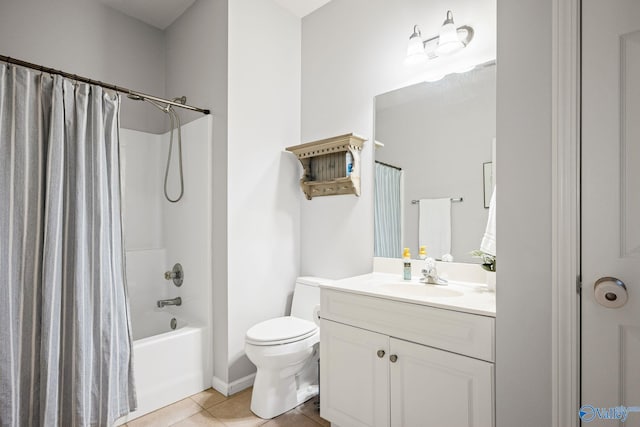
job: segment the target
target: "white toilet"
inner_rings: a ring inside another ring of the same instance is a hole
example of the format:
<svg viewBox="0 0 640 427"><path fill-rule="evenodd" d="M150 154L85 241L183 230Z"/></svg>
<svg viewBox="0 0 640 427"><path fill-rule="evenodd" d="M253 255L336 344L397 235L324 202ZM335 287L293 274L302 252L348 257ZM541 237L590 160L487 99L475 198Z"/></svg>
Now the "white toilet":
<svg viewBox="0 0 640 427"><path fill-rule="evenodd" d="M318 394L319 321L316 317L320 302L320 292L318 284L328 280L312 277L300 277L296 280L291 309L291 316L280 317L264 321L250 328L246 334L245 350L247 357L258 367L254 383L251 402L251 410L258 416L265 419L270 419L293 408Z"/></svg>

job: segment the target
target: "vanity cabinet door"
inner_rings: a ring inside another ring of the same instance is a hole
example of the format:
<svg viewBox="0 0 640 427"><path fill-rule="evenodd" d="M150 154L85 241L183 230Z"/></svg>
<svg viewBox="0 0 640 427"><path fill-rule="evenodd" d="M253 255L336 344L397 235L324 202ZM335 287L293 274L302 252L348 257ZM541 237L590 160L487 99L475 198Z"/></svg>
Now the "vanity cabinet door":
<svg viewBox="0 0 640 427"><path fill-rule="evenodd" d="M479 360L393 338L390 338L390 379L391 427L489 427L494 425L493 416L493 364Z"/></svg>
<svg viewBox="0 0 640 427"><path fill-rule="evenodd" d="M389 337L384 335L322 319L321 324L320 368L321 382L321 416L336 425L343 427L389 427Z"/></svg>

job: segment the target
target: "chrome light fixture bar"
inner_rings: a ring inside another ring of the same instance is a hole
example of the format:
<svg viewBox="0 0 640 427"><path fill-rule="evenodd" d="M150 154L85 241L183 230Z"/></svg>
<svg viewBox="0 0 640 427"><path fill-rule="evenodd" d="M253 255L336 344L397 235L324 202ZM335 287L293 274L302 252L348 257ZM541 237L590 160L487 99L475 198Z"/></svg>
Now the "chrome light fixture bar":
<svg viewBox="0 0 640 427"><path fill-rule="evenodd" d="M474 35L474 31L472 27L468 26L455 27L452 11L449 10L438 35L427 39L423 39L419 26L415 25L412 33L409 39L405 64L410 65L422 63L426 62L431 59L452 54L466 47L471 41Z"/></svg>

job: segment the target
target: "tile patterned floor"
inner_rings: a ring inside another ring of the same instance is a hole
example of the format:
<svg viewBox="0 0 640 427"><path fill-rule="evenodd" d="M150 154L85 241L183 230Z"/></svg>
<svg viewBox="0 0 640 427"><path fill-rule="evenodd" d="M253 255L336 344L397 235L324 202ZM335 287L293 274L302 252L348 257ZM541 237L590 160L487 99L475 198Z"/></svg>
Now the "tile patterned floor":
<svg viewBox="0 0 640 427"><path fill-rule="evenodd" d="M319 411L315 409L316 397L288 412L271 420L263 420L254 415L250 410L251 393L252 389L250 388L227 398L215 390L209 389L126 423L126 427L163 427L167 426L186 427L210 426L215 427L252 427L256 426L273 427L329 427L330 423L320 417Z"/></svg>

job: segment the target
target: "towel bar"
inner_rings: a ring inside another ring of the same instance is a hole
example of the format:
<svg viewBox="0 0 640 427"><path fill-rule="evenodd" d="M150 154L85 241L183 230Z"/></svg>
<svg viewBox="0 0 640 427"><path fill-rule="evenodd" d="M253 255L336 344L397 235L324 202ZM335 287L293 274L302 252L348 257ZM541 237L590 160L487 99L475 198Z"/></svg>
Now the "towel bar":
<svg viewBox="0 0 640 427"><path fill-rule="evenodd" d="M463 202L463 197L459 197L461 198L450 198L451 202ZM419 203L419 200L411 200L411 204L415 204L414 205Z"/></svg>

